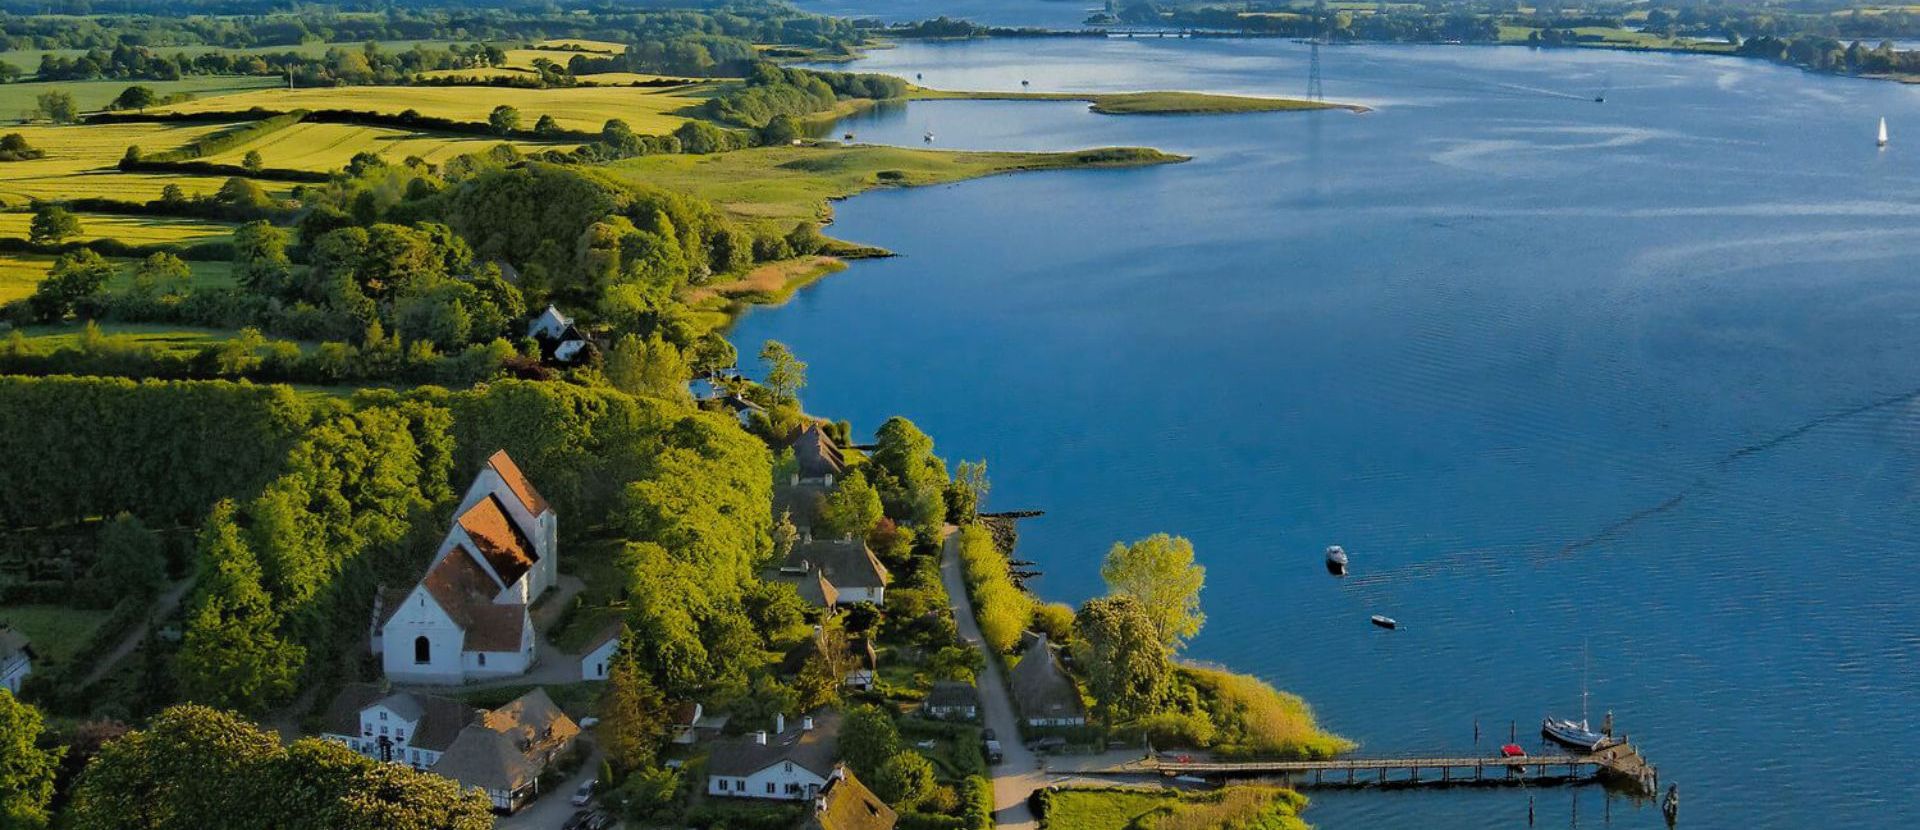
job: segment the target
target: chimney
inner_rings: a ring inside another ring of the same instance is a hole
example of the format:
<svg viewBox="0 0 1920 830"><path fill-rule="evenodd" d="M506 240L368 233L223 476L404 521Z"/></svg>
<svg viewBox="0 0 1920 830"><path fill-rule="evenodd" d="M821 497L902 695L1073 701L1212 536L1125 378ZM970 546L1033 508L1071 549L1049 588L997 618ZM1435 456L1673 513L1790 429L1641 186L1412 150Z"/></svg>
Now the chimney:
<svg viewBox="0 0 1920 830"><path fill-rule="evenodd" d="M803 717L802 726L803 731L812 731L815 726L814 719L811 715Z"/></svg>
<svg viewBox="0 0 1920 830"><path fill-rule="evenodd" d="M800 477L798 473L795 473L790 476L790 486L797 486L799 483Z"/></svg>
<svg viewBox="0 0 1920 830"><path fill-rule="evenodd" d="M824 477L826 486L830 488L834 485L834 477L832 473L827 473Z"/></svg>
<svg viewBox="0 0 1920 830"><path fill-rule="evenodd" d="M768 744L768 734L765 730L754 732L753 736L755 743L763 746Z"/></svg>
<svg viewBox="0 0 1920 830"><path fill-rule="evenodd" d="M775 734L779 734L784 733L785 729L784 713L776 713Z"/></svg>

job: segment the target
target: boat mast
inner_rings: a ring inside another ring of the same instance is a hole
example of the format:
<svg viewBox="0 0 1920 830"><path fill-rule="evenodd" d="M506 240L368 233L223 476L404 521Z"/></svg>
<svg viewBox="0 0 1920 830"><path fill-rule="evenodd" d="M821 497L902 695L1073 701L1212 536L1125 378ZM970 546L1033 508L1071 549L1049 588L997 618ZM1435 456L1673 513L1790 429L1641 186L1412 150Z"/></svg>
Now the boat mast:
<svg viewBox="0 0 1920 830"><path fill-rule="evenodd" d="M1589 694L1588 685L1589 663L1589 651L1588 642L1583 639L1583 670L1582 693L1582 730L1589 730L1588 719L1588 702Z"/></svg>

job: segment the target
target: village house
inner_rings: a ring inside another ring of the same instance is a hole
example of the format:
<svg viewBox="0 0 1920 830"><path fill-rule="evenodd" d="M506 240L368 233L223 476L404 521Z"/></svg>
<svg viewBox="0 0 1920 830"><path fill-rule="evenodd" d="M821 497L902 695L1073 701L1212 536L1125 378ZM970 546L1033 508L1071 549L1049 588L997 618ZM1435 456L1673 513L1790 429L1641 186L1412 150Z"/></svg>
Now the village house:
<svg viewBox="0 0 1920 830"><path fill-rule="evenodd" d="M1085 714L1077 687L1062 665L1045 635L1041 634L1032 638L1019 662L1008 674L1014 703L1024 723L1030 726L1046 727L1050 726L1073 727L1086 725Z"/></svg>
<svg viewBox="0 0 1920 830"><path fill-rule="evenodd" d="M794 585L802 599L815 606L829 608L866 602L883 605L890 574L863 540L852 539L820 540L804 537L793 548L779 567L776 578Z"/></svg>
<svg viewBox="0 0 1920 830"><path fill-rule="evenodd" d="M529 324L528 337L540 345L543 360L568 365L583 360L591 350L591 340L576 327L573 320L563 315L554 305L550 305Z"/></svg>
<svg viewBox="0 0 1920 830"><path fill-rule="evenodd" d="M959 681L935 681L923 704L923 711L928 717L943 720L959 720L972 721L978 719L978 701L975 686L971 683Z"/></svg>
<svg viewBox="0 0 1920 830"><path fill-rule="evenodd" d="M801 826L801 830L892 830L898 822L898 814L874 794L843 764L836 764L825 786L814 798L813 808Z"/></svg>
<svg viewBox="0 0 1920 830"><path fill-rule="evenodd" d="M673 708L670 715L671 742L678 745L692 745L703 739L718 735L730 721L730 716L725 714L707 715L702 704L695 702L683 702Z"/></svg>
<svg viewBox="0 0 1920 830"><path fill-rule="evenodd" d="M371 650L382 657L386 677L398 683L459 684L470 680L521 675L534 664L536 639L529 608L557 579L557 520L553 510L508 455L502 450L491 455L460 503L452 525L428 571L415 587L402 591L382 590L375 603Z"/></svg>
<svg viewBox="0 0 1920 830"><path fill-rule="evenodd" d="M830 487L845 477L846 464L843 453L831 436L827 434L822 424L815 422L802 427L791 444L796 467L790 484L817 483Z"/></svg>
<svg viewBox="0 0 1920 830"><path fill-rule="evenodd" d="M545 768L572 748L580 728L555 705L544 689L536 689L494 711L479 710L454 699L406 692L390 692L368 684L355 684L343 689L328 709L323 739L335 741L364 756L438 774L485 791L496 812L511 813L538 795L537 779Z"/></svg>
<svg viewBox="0 0 1920 830"><path fill-rule="evenodd" d="M621 645L619 636L622 630L621 624L615 623L606 627L589 642L580 661L581 680L607 680L614 659Z"/></svg>
<svg viewBox="0 0 1920 830"><path fill-rule="evenodd" d="M790 730L783 717L778 719L773 732L761 731L716 743L708 761L706 793L709 797L746 798L798 801L811 800L825 788L834 770L841 715L831 710L822 710L802 718Z"/></svg>
<svg viewBox="0 0 1920 830"><path fill-rule="evenodd" d="M17 695L26 679L32 672L32 659L34 655L27 637L16 629L10 627L0 626L0 686Z"/></svg>

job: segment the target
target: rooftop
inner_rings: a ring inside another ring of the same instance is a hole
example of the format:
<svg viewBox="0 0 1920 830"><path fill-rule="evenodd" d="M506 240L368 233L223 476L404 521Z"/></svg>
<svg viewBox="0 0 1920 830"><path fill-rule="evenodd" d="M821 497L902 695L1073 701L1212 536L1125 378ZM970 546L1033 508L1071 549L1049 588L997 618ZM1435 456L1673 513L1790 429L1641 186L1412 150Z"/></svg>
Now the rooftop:
<svg viewBox="0 0 1920 830"><path fill-rule="evenodd" d="M752 733L716 743L709 760L708 770L710 775L745 777L777 763L791 762L824 778L831 774L838 749L837 741L841 718L838 712L824 709L812 714L813 729L807 729L805 718L790 721L786 731L768 736L764 744L758 742Z"/></svg>

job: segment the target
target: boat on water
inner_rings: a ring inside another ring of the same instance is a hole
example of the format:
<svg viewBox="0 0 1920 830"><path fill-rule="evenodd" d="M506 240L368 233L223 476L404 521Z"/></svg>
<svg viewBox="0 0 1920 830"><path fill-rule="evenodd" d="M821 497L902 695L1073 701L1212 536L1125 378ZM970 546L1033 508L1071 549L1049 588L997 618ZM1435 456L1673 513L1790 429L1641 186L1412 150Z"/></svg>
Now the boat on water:
<svg viewBox="0 0 1920 830"><path fill-rule="evenodd" d="M1375 626L1385 629L1391 630L1395 630L1399 627L1397 621L1390 617L1383 615L1376 614L1371 616L1370 621Z"/></svg>
<svg viewBox="0 0 1920 830"><path fill-rule="evenodd" d="M1325 552L1326 567L1329 573L1336 576L1347 576L1349 562L1348 555L1340 545L1328 546Z"/></svg>
<svg viewBox="0 0 1920 830"><path fill-rule="evenodd" d="M1883 116L1879 122L1877 138L1877 147L1884 147L1888 145L1889 137L1886 120Z"/></svg>
<svg viewBox="0 0 1920 830"><path fill-rule="evenodd" d="M1548 716L1543 719L1541 730L1543 737L1567 747L1587 752L1593 752L1613 744L1614 740L1604 732L1591 729L1588 720L1589 697L1588 684L1588 660L1586 650L1583 645L1582 704L1581 719L1577 722L1570 719ZM1611 730L1611 713L1606 728Z"/></svg>
<svg viewBox="0 0 1920 830"><path fill-rule="evenodd" d="M923 139L925 143L932 143L935 137L933 132L929 130L924 134Z"/></svg>

